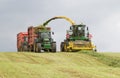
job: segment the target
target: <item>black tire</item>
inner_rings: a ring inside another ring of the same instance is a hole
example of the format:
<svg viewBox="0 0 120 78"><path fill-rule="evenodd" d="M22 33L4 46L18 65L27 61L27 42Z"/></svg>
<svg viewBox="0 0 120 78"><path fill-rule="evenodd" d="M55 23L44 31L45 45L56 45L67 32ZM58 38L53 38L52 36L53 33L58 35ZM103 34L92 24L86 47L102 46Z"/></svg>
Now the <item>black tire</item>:
<svg viewBox="0 0 120 78"><path fill-rule="evenodd" d="M56 52L56 42L53 42L52 45L52 52Z"/></svg>
<svg viewBox="0 0 120 78"><path fill-rule="evenodd" d="M94 49L94 52L97 52L97 49Z"/></svg>
<svg viewBox="0 0 120 78"><path fill-rule="evenodd" d="M41 49L41 43L37 43L36 48L36 52L41 52L42 47Z"/></svg>
<svg viewBox="0 0 120 78"><path fill-rule="evenodd" d="M36 52L36 44L34 42L33 48L33 52Z"/></svg>
<svg viewBox="0 0 120 78"><path fill-rule="evenodd" d="M61 52L64 52L64 42L61 42L60 49Z"/></svg>

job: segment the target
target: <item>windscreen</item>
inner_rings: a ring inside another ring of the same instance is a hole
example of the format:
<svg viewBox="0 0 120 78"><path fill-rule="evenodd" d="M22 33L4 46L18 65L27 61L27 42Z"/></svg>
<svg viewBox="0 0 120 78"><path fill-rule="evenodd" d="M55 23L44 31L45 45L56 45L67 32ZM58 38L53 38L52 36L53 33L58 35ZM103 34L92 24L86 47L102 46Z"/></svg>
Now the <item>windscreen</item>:
<svg viewBox="0 0 120 78"><path fill-rule="evenodd" d="M41 34L41 38L50 38L50 32L42 32Z"/></svg>

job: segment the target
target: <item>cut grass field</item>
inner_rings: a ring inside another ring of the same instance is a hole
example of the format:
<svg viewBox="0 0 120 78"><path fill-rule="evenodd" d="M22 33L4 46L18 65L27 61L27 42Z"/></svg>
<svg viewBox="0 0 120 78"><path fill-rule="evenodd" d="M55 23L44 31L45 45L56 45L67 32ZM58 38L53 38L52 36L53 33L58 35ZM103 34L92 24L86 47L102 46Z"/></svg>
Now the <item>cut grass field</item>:
<svg viewBox="0 0 120 78"><path fill-rule="evenodd" d="M100 53L102 54L113 57L120 57L120 53L115 53L113 52L109 53L111 52L108 52L104 53Z"/></svg>
<svg viewBox="0 0 120 78"><path fill-rule="evenodd" d="M114 54L94 53L96 54L91 53L81 52L69 53L65 52L51 53L39 53L21 52L1 52L0 55L0 78L120 78L120 57L119 58L120 54L119 52L117 55L117 58L115 53L115 56ZM116 58L118 63L115 63L115 65L111 65L112 62L113 61L115 60L116 62ZM113 58L112 59L110 62L111 59L109 61L109 58ZM103 58L105 59L102 59Z"/></svg>

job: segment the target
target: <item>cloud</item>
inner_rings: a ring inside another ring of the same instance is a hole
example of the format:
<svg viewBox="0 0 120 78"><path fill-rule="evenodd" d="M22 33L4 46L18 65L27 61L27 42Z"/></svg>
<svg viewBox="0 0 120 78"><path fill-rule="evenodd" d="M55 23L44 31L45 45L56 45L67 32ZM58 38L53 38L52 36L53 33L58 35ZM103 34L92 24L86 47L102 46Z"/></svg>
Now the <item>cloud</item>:
<svg viewBox="0 0 120 78"><path fill-rule="evenodd" d="M113 13L113 14L108 17L109 18L104 19L102 23L99 25L101 26L98 31L95 31L99 34L97 35L96 33L96 38L97 36L96 40L99 41L98 44L101 44L97 47L99 48L103 51L117 51L118 53L119 49L119 42L120 38L118 34L120 33L119 28L120 30L120 21L119 23L120 17L120 13Z"/></svg>
<svg viewBox="0 0 120 78"><path fill-rule="evenodd" d="M1 26L0 31L1 31L0 36L1 40L0 43L0 51L16 51L16 35L18 32L27 31L27 28L32 25L35 26L41 24L50 18L57 16L63 15L68 17L72 19L78 24L79 24L82 22L88 26L90 30L90 31L93 35L93 40L97 46L99 51L120 51L118 41L119 43L120 37L118 36L120 24L119 22L120 14L120 9L119 11L120 5L119 6L120 1L118 0L0 0L0 24ZM56 20L49 23L49 26L52 27L52 28L55 33L54 37L55 39L58 43L57 45L59 46L60 41L63 41L65 37L66 30L69 29L70 24L67 22L63 20Z"/></svg>

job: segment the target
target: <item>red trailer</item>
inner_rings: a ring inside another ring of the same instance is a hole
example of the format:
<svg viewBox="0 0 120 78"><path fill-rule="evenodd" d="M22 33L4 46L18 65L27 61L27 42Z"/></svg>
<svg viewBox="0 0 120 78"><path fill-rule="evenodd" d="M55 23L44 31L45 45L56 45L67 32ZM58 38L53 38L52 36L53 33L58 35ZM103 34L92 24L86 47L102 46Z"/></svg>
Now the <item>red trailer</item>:
<svg viewBox="0 0 120 78"><path fill-rule="evenodd" d="M28 28L28 45L29 51L35 51L33 50L34 48L33 49L34 45L33 46L34 42L35 38L36 40L37 35L35 33L35 27L31 26Z"/></svg>
<svg viewBox="0 0 120 78"><path fill-rule="evenodd" d="M17 48L18 52L21 51L27 51L28 43L28 33L26 32L21 32L17 34Z"/></svg>

